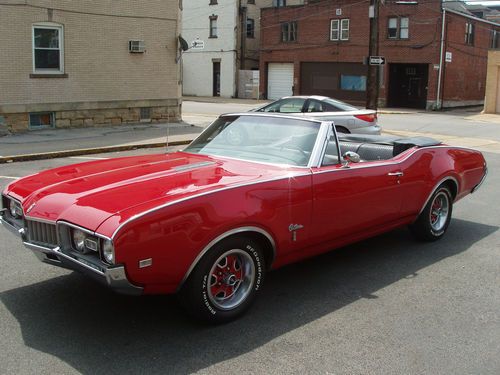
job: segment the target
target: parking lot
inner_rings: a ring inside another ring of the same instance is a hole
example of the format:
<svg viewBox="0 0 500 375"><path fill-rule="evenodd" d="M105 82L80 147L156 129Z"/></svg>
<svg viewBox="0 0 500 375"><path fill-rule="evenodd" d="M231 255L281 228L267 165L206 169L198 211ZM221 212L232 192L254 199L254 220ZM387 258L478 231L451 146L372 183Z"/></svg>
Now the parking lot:
<svg viewBox="0 0 500 375"><path fill-rule="evenodd" d="M451 225L444 239L435 243L417 243L404 228L270 273L262 293L251 310L242 318L225 326L208 327L189 319L177 305L175 296L131 297L116 295L80 275L41 263L4 229L0 229L0 286L0 324L3 337L0 365L1 374L63 373L106 374L114 373L211 374L257 373L274 374L498 374L500 370L500 255L500 222L498 190L500 186L500 154L486 153L490 173L486 182L479 191L456 204ZM1 188L14 179L46 168L93 159L162 151L152 149L109 154L14 163L0 165L0 184Z"/></svg>

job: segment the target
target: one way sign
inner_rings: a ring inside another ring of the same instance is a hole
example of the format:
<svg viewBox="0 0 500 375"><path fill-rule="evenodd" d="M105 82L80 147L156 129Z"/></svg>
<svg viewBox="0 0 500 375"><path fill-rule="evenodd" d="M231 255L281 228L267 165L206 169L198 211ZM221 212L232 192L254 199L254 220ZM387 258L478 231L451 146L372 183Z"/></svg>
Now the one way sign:
<svg viewBox="0 0 500 375"><path fill-rule="evenodd" d="M384 65L385 63L385 57L379 56L370 56L369 59L369 65Z"/></svg>

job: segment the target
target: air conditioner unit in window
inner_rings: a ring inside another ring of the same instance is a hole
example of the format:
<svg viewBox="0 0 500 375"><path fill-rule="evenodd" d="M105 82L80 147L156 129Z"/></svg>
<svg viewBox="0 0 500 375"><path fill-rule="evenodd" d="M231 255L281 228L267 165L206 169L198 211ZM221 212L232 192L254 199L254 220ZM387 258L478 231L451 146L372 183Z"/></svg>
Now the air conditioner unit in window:
<svg viewBox="0 0 500 375"><path fill-rule="evenodd" d="M145 51L145 44L143 40L129 40L129 52L132 53L144 53Z"/></svg>

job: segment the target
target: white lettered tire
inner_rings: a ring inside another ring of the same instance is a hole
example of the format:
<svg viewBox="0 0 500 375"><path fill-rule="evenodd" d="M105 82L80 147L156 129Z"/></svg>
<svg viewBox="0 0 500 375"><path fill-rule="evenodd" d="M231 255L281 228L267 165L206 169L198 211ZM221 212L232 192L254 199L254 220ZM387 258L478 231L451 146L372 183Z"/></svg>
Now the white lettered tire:
<svg viewBox="0 0 500 375"><path fill-rule="evenodd" d="M183 287L180 294L182 304L191 315L211 323L223 323L235 319L247 310L250 306L263 283L265 274L265 260L259 243L250 238L242 236L233 236L222 241L212 247L196 266Z"/></svg>

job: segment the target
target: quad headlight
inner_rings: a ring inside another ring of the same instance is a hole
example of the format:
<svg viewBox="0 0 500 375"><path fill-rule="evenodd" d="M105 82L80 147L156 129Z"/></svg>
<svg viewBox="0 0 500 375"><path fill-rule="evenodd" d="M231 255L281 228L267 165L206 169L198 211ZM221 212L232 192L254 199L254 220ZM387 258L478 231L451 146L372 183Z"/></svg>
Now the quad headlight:
<svg viewBox="0 0 500 375"><path fill-rule="evenodd" d="M69 229L69 234L72 248L77 251L83 254L100 254L100 258L105 262L109 264L114 264L115 258L114 246L112 240L98 236L94 236L92 232L73 227Z"/></svg>
<svg viewBox="0 0 500 375"><path fill-rule="evenodd" d="M9 211L11 216L16 219L21 218L23 214L22 208L19 202L16 201L11 199L9 202Z"/></svg>
<svg viewBox="0 0 500 375"><path fill-rule="evenodd" d="M110 264L114 264L115 257L113 244L111 240L102 240L102 254L103 258L106 262Z"/></svg>

